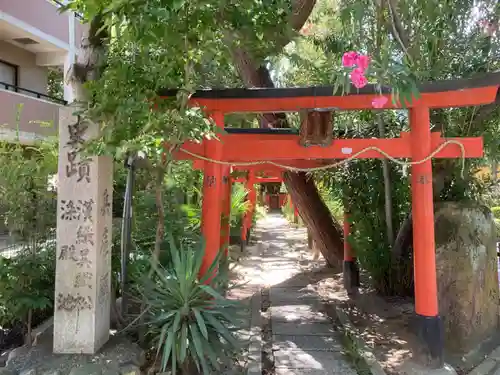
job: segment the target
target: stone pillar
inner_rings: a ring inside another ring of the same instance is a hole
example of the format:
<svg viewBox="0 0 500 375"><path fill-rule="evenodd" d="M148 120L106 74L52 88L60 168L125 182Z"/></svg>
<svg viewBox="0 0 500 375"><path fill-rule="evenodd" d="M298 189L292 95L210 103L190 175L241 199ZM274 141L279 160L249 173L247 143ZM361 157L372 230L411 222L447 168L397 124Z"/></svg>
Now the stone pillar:
<svg viewBox="0 0 500 375"><path fill-rule="evenodd" d="M109 339L111 268L113 167L112 159L104 156L87 158L80 151L83 141L96 135L97 129L86 125L73 115L75 107L69 106L60 109L59 134L58 196L57 219L57 255L55 289L54 324L54 353L75 353L94 354Z"/></svg>
<svg viewBox="0 0 500 375"><path fill-rule="evenodd" d="M495 335L498 331L499 291L496 246L496 230L493 217L489 209L477 203L469 202L449 202L440 204L436 211L435 217L436 239L436 255L439 301L439 309L443 318L445 334L445 349L450 353L456 354L461 357L478 348L480 344Z"/></svg>

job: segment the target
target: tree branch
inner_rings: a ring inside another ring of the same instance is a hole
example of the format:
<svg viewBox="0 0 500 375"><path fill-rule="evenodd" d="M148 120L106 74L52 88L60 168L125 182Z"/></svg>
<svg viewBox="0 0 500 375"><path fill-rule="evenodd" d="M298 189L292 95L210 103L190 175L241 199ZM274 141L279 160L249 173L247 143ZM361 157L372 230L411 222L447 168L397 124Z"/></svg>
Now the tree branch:
<svg viewBox="0 0 500 375"><path fill-rule="evenodd" d="M292 6L292 15L290 21L290 25L295 31L299 31L302 28L309 17L316 3L316 0L296 0Z"/></svg>
<svg viewBox="0 0 500 375"><path fill-rule="evenodd" d="M410 51L410 39L408 34L403 26L401 19L397 11L397 0L382 0L379 4L376 0L375 3L376 5L383 6L383 4L386 4L390 15L390 24L386 25L388 30L396 41L400 44L401 48L411 61L413 61L412 53Z"/></svg>

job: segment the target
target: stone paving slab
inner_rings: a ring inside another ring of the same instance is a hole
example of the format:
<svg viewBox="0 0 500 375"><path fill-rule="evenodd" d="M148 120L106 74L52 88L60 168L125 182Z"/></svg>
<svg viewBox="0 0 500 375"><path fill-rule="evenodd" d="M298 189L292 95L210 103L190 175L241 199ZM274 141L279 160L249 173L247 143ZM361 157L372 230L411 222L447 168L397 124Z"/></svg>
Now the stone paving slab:
<svg viewBox="0 0 500 375"><path fill-rule="evenodd" d="M281 335L273 334L273 349L278 350L285 350L289 351L293 350L312 351L342 351L343 347L340 343L340 336L336 335L323 336L317 335Z"/></svg>
<svg viewBox="0 0 500 375"><path fill-rule="evenodd" d="M351 370L337 369L320 370L312 369L296 369L282 368L278 368L275 372L276 375L345 375L356 375L356 373Z"/></svg>
<svg viewBox="0 0 500 375"><path fill-rule="evenodd" d="M274 287L270 289L270 294L271 304L283 304L283 302L289 302L304 303L305 300L307 300L319 301L317 294L313 291L298 287L298 288L291 287L281 288L276 288ZM308 301L308 305L310 302Z"/></svg>
<svg viewBox="0 0 500 375"><path fill-rule="evenodd" d="M305 320L309 322L316 322L329 323L330 321L328 317L324 314L316 310L314 306L300 304L302 305L289 305L271 306L270 309L272 323L285 322L294 322L301 321Z"/></svg>
<svg viewBox="0 0 500 375"><path fill-rule="evenodd" d="M337 372L340 374L350 374L357 375L345 361L341 353L336 352L312 351L282 350L274 353L275 363L275 368L301 369L320 370L330 370L335 369L343 372Z"/></svg>
<svg viewBox="0 0 500 375"><path fill-rule="evenodd" d="M262 261L260 265L261 280L264 286L269 286L269 309L263 314L269 314L271 335L270 339L275 369L275 375L357 375L343 356L340 336L327 316L319 311L321 302L315 291L308 289L310 279L315 273L303 275L304 271L309 271L311 267L321 265L320 262L310 262L311 255L304 243L307 231L300 229L292 228L282 216L271 214L257 224L262 231L261 239L262 249ZM261 372L255 371L251 375L261 375Z"/></svg>
<svg viewBox="0 0 500 375"><path fill-rule="evenodd" d="M274 334L291 335L334 335L337 333L334 329L331 323L324 323L308 322L301 321L297 322L278 322L272 325L272 330Z"/></svg>

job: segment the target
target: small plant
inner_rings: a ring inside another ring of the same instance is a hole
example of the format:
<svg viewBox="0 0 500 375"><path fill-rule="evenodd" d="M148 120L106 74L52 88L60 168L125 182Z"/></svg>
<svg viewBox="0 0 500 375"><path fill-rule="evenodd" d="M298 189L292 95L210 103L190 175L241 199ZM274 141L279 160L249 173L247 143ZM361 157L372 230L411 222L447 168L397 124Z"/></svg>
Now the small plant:
<svg viewBox="0 0 500 375"><path fill-rule="evenodd" d="M238 343L230 327L236 325L233 319L236 305L222 296L223 290L227 282L227 274L219 271L220 253L204 276L199 278L204 252L204 244L200 242L197 247L178 246L170 235L170 249L173 265L172 270L153 265L156 275L151 279L145 279L143 294L148 303L149 325L151 335L157 351L157 359L161 359L161 371L165 371L169 365L173 374L191 375L197 373L210 374L220 369L221 359L229 357L237 349Z"/></svg>
<svg viewBox="0 0 500 375"><path fill-rule="evenodd" d="M491 210L493 214L496 219L500 219L500 207L492 207Z"/></svg>
<svg viewBox="0 0 500 375"><path fill-rule="evenodd" d="M290 199L288 196L285 201L283 206L281 208L282 212L285 217L289 222L293 222L294 220L294 210L293 206L290 205Z"/></svg>
<svg viewBox="0 0 500 375"><path fill-rule="evenodd" d="M232 192L231 203L231 212L230 223L231 227L237 227L241 222L244 215L249 209L249 203L246 199L247 193L248 193L244 186L240 184L235 184Z"/></svg>
<svg viewBox="0 0 500 375"><path fill-rule="evenodd" d="M31 327L40 323L52 313L55 279L55 241L45 241L43 242L34 242L19 249L15 255L10 258L0 257L0 326L9 328L19 322L23 323L23 330L29 340L25 343L30 345Z"/></svg>

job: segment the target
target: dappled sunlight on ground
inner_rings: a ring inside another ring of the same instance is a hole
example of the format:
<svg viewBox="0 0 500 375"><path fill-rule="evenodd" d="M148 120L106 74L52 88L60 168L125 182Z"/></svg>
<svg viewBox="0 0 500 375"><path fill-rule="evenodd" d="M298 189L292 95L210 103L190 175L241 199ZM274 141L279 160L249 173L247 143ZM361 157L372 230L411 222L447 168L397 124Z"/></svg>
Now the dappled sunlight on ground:
<svg viewBox="0 0 500 375"><path fill-rule="evenodd" d="M248 300L263 288L269 287L268 307L270 323L267 334L272 336L272 354L275 375L330 374L352 374L351 370L342 354L346 351L339 339L339 335L330 319L325 313L324 306L338 306L346 313L358 332L359 336L373 352L388 374L398 374L400 365L410 357L410 342L412 338L408 328L409 318L412 314L413 308L411 301L400 299L383 299L371 290L361 288L360 295L353 299L349 298L343 287L342 274L326 267L323 259L314 262L312 253L307 247L307 230L293 227L281 215L271 214L259 221L254 233L254 242L247 247L247 252L233 268L238 283L244 283L243 287L234 292L233 298Z"/></svg>

